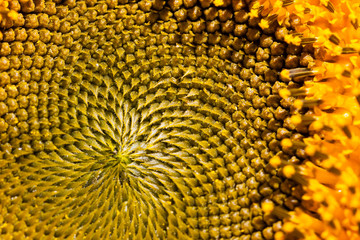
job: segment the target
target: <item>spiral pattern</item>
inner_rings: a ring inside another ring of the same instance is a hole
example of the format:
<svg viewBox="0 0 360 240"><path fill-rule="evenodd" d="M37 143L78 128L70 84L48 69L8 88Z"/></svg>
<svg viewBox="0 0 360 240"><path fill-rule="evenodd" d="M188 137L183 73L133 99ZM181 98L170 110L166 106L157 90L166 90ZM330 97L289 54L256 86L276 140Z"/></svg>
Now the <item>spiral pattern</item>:
<svg viewBox="0 0 360 240"><path fill-rule="evenodd" d="M302 64L296 54L301 53L301 48L284 44L281 40L281 30L274 24L263 34L258 26L259 19L248 18L247 5L234 6L235 15L227 8L216 8L208 1L185 1L185 7L175 1L142 1L138 3L123 1L68 1L66 5L50 2L39 6L25 15L24 22L14 22L18 28L3 29L2 58L0 100L7 103L0 106L1 162L0 166L1 228L0 235L17 238L138 239L272 239L279 219L263 214L260 203L267 199L292 210L301 197L299 191L291 191L297 186L290 180L284 180L267 162L274 155L282 151L279 141L284 138L301 138L301 134L293 134L294 127L288 121L289 104L278 96L278 90L288 85L278 79L278 71L285 66L291 68ZM279 154L296 162L301 155L295 148Z"/></svg>

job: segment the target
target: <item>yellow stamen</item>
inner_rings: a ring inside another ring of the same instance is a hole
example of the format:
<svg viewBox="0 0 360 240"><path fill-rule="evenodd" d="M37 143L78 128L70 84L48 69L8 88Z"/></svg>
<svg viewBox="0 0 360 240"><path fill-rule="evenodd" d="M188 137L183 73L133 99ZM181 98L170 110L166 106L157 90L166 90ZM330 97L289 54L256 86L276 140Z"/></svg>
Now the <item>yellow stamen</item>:
<svg viewBox="0 0 360 240"><path fill-rule="evenodd" d="M269 28L269 24L268 20L262 19L261 20L259 24L259 27L261 27L261 29L265 29Z"/></svg>
<svg viewBox="0 0 360 240"><path fill-rule="evenodd" d="M294 167L295 166L289 165L285 166L283 169L283 173L285 177L290 178L294 175L296 171Z"/></svg>
<svg viewBox="0 0 360 240"><path fill-rule="evenodd" d="M316 202L319 202L320 203L324 201L325 199L324 195L322 195L324 194L320 192L316 192L316 194L315 192L312 199Z"/></svg>
<svg viewBox="0 0 360 240"><path fill-rule="evenodd" d="M314 156L316 152L316 147L311 145L307 146L305 149L305 153L309 156Z"/></svg>
<svg viewBox="0 0 360 240"><path fill-rule="evenodd" d="M290 140L292 139L286 138L281 141L281 146L284 148L289 148L293 146L293 142Z"/></svg>
<svg viewBox="0 0 360 240"><path fill-rule="evenodd" d="M263 202L262 205L262 210L266 213L271 213L274 209L274 204L273 202L267 201L268 202Z"/></svg>
<svg viewBox="0 0 360 240"><path fill-rule="evenodd" d="M222 0L216 0L212 3L214 3L214 5L218 7L218 6L222 6L224 3L224 1Z"/></svg>
<svg viewBox="0 0 360 240"><path fill-rule="evenodd" d="M291 92L287 89L283 89L279 90L279 94L281 98L282 97L284 99L285 99L291 96Z"/></svg>
<svg viewBox="0 0 360 240"><path fill-rule="evenodd" d="M286 69L285 69L281 71L280 76L282 79L287 79L287 80L291 79L290 75L290 71Z"/></svg>
<svg viewBox="0 0 360 240"><path fill-rule="evenodd" d="M271 158L269 162L271 166L275 167L276 169L279 165L280 167L281 161L281 160L279 156L275 156Z"/></svg>
<svg viewBox="0 0 360 240"><path fill-rule="evenodd" d="M313 122L310 126L310 130L318 131L322 129L323 129L324 126L322 122L320 121L317 121Z"/></svg>
<svg viewBox="0 0 360 240"><path fill-rule="evenodd" d="M284 240L285 238L285 236L283 232L276 232L274 237L275 239L276 240Z"/></svg>
<svg viewBox="0 0 360 240"><path fill-rule="evenodd" d="M291 122L295 125L299 125L302 121L302 119L300 115L295 115L291 116Z"/></svg>
<svg viewBox="0 0 360 240"><path fill-rule="evenodd" d="M286 43L290 44L294 44L294 45L298 46L302 43L302 39L298 36L294 36L290 34L286 34L288 35L285 35L284 39Z"/></svg>
<svg viewBox="0 0 360 240"><path fill-rule="evenodd" d="M295 228L294 224L290 222L285 222L287 223L284 223L283 227L283 231L287 233L289 233L293 232Z"/></svg>
<svg viewBox="0 0 360 240"><path fill-rule="evenodd" d="M298 99L296 100L295 100L293 104L296 109L301 109L303 106L303 101Z"/></svg>
<svg viewBox="0 0 360 240"><path fill-rule="evenodd" d="M16 11L12 10L8 13L8 17L13 20L14 20L18 19L19 15Z"/></svg>

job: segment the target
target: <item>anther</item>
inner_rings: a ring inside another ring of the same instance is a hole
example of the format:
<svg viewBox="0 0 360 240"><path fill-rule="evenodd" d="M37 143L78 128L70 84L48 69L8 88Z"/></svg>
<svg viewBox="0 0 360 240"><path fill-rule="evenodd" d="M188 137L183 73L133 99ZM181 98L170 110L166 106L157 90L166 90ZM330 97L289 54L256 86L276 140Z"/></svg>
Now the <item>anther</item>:
<svg viewBox="0 0 360 240"><path fill-rule="evenodd" d="M281 207L277 206L275 206L273 212L272 210L272 214L273 214L279 218L282 219L291 217L290 216L290 215L288 211Z"/></svg>
<svg viewBox="0 0 360 240"><path fill-rule="evenodd" d="M329 0L326 5L324 3L324 5L330 12L334 13L335 11L335 9L333 5Z"/></svg>
<svg viewBox="0 0 360 240"><path fill-rule="evenodd" d="M272 157L269 162L271 166L274 166L272 167L276 168L281 165L282 162L279 156L275 155L277 156Z"/></svg>
<svg viewBox="0 0 360 240"><path fill-rule="evenodd" d="M348 126L344 126L342 129L346 136L350 139L352 138L352 134Z"/></svg>
<svg viewBox="0 0 360 240"><path fill-rule="evenodd" d="M308 44L315 43L317 40L317 38L309 37L304 37L300 39L302 40L301 43L304 44Z"/></svg>
<svg viewBox="0 0 360 240"><path fill-rule="evenodd" d="M319 131L324 128L324 126L322 122L318 120L317 120L312 123L311 124L309 128L311 130L315 131Z"/></svg>
<svg viewBox="0 0 360 240"><path fill-rule="evenodd" d="M329 37L329 41L337 45L339 45L340 41L340 39L336 36L333 34Z"/></svg>
<svg viewBox="0 0 360 240"><path fill-rule="evenodd" d="M298 114L291 116L291 122L295 125L297 125L302 124L307 126L314 122L315 121L317 121L315 120L317 119L312 116L306 116L308 115L303 116Z"/></svg>
<svg viewBox="0 0 360 240"><path fill-rule="evenodd" d="M315 71L310 69L304 68L296 68L294 69L290 69L288 74L290 78L297 78L302 77L313 76L315 73Z"/></svg>
<svg viewBox="0 0 360 240"><path fill-rule="evenodd" d="M351 72L347 70L345 70L342 72L342 76L350 78L351 76Z"/></svg>
<svg viewBox="0 0 360 240"><path fill-rule="evenodd" d="M274 206L275 207L273 202L271 201L264 201L261 206L263 211L266 213L270 213L274 210Z"/></svg>
<svg viewBox="0 0 360 240"><path fill-rule="evenodd" d="M307 147L306 145L305 152L306 154L311 157L315 155L317 151L316 147L312 145L308 145Z"/></svg>
<svg viewBox="0 0 360 240"><path fill-rule="evenodd" d="M354 19L356 20L352 20L351 23L355 29L356 30L357 30L359 26L358 21L358 19Z"/></svg>
<svg viewBox="0 0 360 240"><path fill-rule="evenodd" d="M314 107L319 105L324 101L317 99L308 99L302 100L299 99L295 100L293 104L296 109L303 109L301 108L307 107L309 108Z"/></svg>
<svg viewBox="0 0 360 240"><path fill-rule="evenodd" d="M294 0L283 0L283 2L282 7L286 7L294 3Z"/></svg>
<svg viewBox="0 0 360 240"><path fill-rule="evenodd" d="M292 147L299 148L305 148L307 146L304 142L300 141L290 140L292 139L286 138L281 140L281 146L284 148L294 148Z"/></svg>
<svg viewBox="0 0 360 240"><path fill-rule="evenodd" d="M355 48L350 47L346 47L342 48L342 54L353 54L358 52L354 49Z"/></svg>
<svg viewBox="0 0 360 240"><path fill-rule="evenodd" d="M292 97L303 97L307 95L307 90L303 88L292 88L294 89L289 89L290 92Z"/></svg>
<svg viewBox="0 0 360 240"><path fill-rule="evenodd" d="M283 169L283 173L285 177L290 178L294 175L296 171L294 166L290 165L286 165Z"/></svg>

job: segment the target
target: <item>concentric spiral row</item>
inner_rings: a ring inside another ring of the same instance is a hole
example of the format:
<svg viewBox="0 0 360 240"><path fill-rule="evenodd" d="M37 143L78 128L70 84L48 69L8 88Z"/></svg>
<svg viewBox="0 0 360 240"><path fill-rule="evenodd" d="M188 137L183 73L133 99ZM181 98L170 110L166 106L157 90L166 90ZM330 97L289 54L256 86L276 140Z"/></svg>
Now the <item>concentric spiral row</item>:
<svg viewBox="0 0 360 240"><path fill-rule="evenodd" d="M278 225L277 219L263 214L260 205L265 198L292 209L298 203L299 193L290 191L294 185L289 179L283 182L276 172L266 162L281 151L279 141L286 137L301 138L292 132L293 128L287 121L289 104L281 100L276 92L286 84L278 80L278 70L284 66L297 67L306 57L298 58L301 48L287 46L276 38L281 39L281 31L274 25L264 35L257 26L258 21L248 17L245 5L235 11L230 8L218 9L206 1L189 1L192 5L176 6L172 3L163 5L146 1L120 4L115 1L72 1L67 5L48 3L40 14L26 14L24 27L4 30L1 61L9 63L7 68L2 70L2 86L6 91L7 111L0 105L0 124L3 162L0 166L1 228L0 235L37 238L142 239L272 239Z"/></svg>

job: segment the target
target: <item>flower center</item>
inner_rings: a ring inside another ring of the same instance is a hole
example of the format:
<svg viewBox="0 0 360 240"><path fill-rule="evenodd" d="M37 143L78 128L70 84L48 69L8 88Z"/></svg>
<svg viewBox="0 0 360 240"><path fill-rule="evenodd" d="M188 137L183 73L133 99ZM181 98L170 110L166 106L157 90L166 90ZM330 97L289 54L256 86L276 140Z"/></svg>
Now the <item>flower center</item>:
<svg viewBox="0 0 360 240"><path fill-rule="evenodd" d="M121 154L123 153L119 153L115 155L115 159L119 162L117 163L121 163L119 164L124 167L132 162L131 158L129 156L125 155Z"/></svg>

